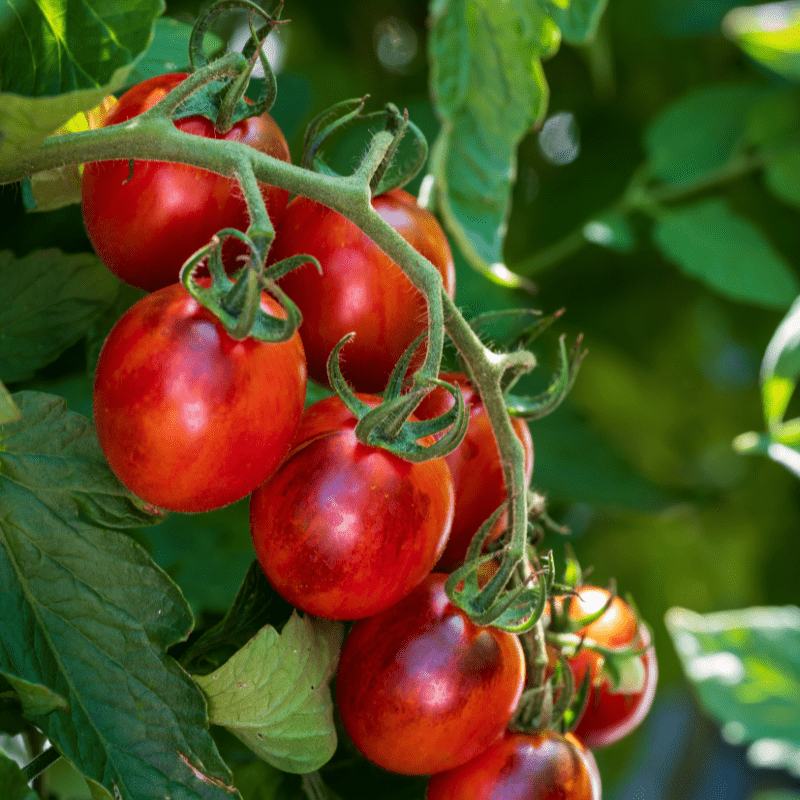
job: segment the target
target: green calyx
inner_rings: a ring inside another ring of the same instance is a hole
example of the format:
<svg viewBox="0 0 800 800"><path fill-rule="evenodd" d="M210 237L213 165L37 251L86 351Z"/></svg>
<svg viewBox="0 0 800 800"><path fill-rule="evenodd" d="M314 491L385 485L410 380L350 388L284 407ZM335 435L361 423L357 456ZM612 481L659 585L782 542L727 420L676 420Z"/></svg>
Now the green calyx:
<svg viewBox="0 0 800 800"><path fill-rule="evenodd" d="M436 378L415 374L412 389L403 394L404 380L413 356L426 334L422 334L406 350L393 369L380 405L373 408L358 398L342 375L339 363L340 350L355 334L347 334L335 347L328 358L327 367L328 377L332 387L344 404L359 419L355 431L358 440L364 444L385 449L409 462L420 462L445 456L459 446L466 433L469 418L462 394L458 388ZM439 417L423 421L409 420L411 414L422 399L435 386L440 386L453 395L456 405ZM446 433L430 445L419 444L419 440L439 433L446 429Z"/></svg>
<svg viewBox="0 0 800 800"><path fill-rule="evenodd" d="M223 266L221 253L224 240L230 237L236 237L247 244L253 254L260 252L255 243L244 233L235 229L224 229L215 236L210 244L197 251L184 265L179 278L187 290L196 300L218 318L231 337L240 341L250 337L260 341L274 343L286 341L292 337L302 321L302 315L297 307L276 284L272 278L268 277L255 267L253 258L232 280L226 273ZM264 288L278 300L286 312L286 319L281 319L269 315L261 307L261 293ZM211 279L208 285L198 281L195 275L197 269L206 259Z"/></svg>
<svg viewBox="0 0 800 800"><path fill-rule="evenodd" d="M277 94L277 85L275 75L262 49L267 36L275 27L286 22L279 20L282 2L274 18L250 0L221 0L212 6L197 20L192 31L189 49L190 62L193 71L206 66L208 61L202 48L205 33L219 15L232 10L250 10L249 23L251 34L243 50L243 55L246 60L245 68L235 76L222 80L214 80L183 102L173 114L173 120L200 114L214 121L216 130L222 134L226 133L238 122L246 118L261 116L272 108ZM264 85L257 99L252 102L246 101L244 96L249 84L252 71L258 61L261 65L265 75ZM265 23L256 28L254 22L255 17L260 17Z"/></svg>

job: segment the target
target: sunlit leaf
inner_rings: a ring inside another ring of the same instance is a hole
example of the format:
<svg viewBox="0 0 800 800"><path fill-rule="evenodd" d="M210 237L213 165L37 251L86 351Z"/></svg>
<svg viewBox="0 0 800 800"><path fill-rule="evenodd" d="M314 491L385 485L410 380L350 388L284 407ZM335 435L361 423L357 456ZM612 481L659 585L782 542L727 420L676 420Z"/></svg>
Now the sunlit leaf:
<svg viewBox="0 0 800 800"><path fill-rule="evenodd" d="M685 609L673 608L668 611L665 620L686 676L693 686L704 709L720 722L723 738L734 744L749 743L748 758L755 766L785 769L800 778L800 609L794 606L768 608L755 608L702 615Z"/></svg>
<svg viewBox="0 0 800 800"><path fill-rule="evenodd" d="M573 44L584 44L594 38L603 13L609 0L547 0L550 15L559 27L564 40Z"/></svg>
<svg viewBox="0 0 800 800"><path fill-rule="evenodd" d="M800 3L794 0L787 2L773 2L761 5L735 8L729 12L723 20L722 30L752 58L768 68L789 79L800 80Z"/></svg>
<svg viewBox="0 0 800 800"><path fill-rule="evenodd" d="M343 635L342 624L307 616L301 617L295 613L279 634L267 625L221 667L208 675L195 677L208 699L210 720L229 729L260 757L283 771L305 773L317 769L330 759L336 749L336 734L333 722L333 709L328 680L333 662L337 658Z"/></svg>
<svg viewBox="0 0 800 800"><path fill-rule="evenodd" d="M519 285L519 280L504 267L502 253L510 204L510 192L516 176L516 153L520 140L545 113L548 92L539 57L552 46L554 25L540 6L531 0L514 0L502 3L487 0L465 3L455 0L436 0L431 7L431 31L429 39L430 84L436 110L443 127L432 148L430 167L435 183L433 195L449 231L470 264L496 280L504 280L507 285Z"/></svg>

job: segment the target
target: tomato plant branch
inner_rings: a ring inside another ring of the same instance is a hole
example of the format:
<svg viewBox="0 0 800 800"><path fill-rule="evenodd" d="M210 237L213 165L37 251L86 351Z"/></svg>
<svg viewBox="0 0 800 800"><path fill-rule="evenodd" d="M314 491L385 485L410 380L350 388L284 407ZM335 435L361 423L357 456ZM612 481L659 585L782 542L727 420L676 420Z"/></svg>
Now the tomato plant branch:
<svg viewBox="0 0 800 800"><path fill-rule="evenodd" d="M61 756L56 747L50 746L42 752L26 765L23 769L26 779L29 782L35 779L51 765L57 761Z"/></svg>

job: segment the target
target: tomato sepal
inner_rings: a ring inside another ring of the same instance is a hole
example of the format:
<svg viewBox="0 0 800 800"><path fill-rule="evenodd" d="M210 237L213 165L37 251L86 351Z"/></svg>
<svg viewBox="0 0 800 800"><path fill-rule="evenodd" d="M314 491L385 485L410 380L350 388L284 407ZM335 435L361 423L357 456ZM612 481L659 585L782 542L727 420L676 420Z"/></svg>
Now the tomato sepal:
<svg viewBox="0 0 800 800"><path fill-rule="evenodd" d="M210 243L194 253L183 266L180 273L180 281L191 296L218 318L230 336L238 342L250 337L263 342L276 343L288 341L294 335L303 319L300 310L273 281L264 278L250 265L239 271L233 280L226 274L222 262L222 245L225 238L234 237L244 242L254 254L258 252L257 246L248 235L236 229L227 228L215 235ZM260 297L262 288L274 295L286 313L285 319L269 316L260 308ZM197 281L195 274L197 269L206 258L211 279L210 283Z"/></svg>

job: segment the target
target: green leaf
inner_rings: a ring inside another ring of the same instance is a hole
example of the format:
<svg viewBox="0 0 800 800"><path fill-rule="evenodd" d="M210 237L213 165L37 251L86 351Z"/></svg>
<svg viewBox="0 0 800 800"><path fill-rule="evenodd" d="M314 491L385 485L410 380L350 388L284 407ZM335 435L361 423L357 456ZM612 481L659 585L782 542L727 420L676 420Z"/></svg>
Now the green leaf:
<svg viewBox="0 0 800 800"><path fill-rule="evenodd" d="M787 308L800 290L798 280L784 259L775 250L758 228L733 212L723 200L711 199L664 213L659 217L653 230L653 239L665 257L677 264L689 275L698 278L719 293L732 299L770 308Z"/></svg>
<svg viewBox="0 0 800 800"><path fill-rule="evenodd" d="M39 796L28 784L25 774L15 761L0 752L0 784L3 788L3 800L39 800Z"/></svg>
<svg viewBox="0 0 800 800"><path fill-rule="evenodd" d="M5 386L0 381L0 426L8 422L12 422L18 420L21 416L19 410Z"/></svg>
<svg viewBox="0 0 800 800"><path fill-rule="evenodd" d="M266 578L258 562L254 560L250 565L235 599L224 618L194 642L181 657L181 664L191 673L207 674L220 666L248 642L263 626L270 625L280 631L291 616L293 607L277 593Z"/></svg>
<svg viewBox="0 0 800 800"><path fill-rule="evenodd" d="M225 613L230 607L242 578L253 560L253 547L249 524L249 498L239 502L210 512L199 514L172 514L161 526L140 532L154 560L177 582L195 614L199 615L204 611Z"/></svg>
<svg viewBox="0 0 800 800"><path fill-rule="evenodd" d="M122 87L136 58L142 54L150 42L154 21L163 9L162 0L52 0L45 2L4 3L0 9L0 37L4 45L0 52L0 163L15 163L78 112L92 109L107 95Z"/></svg>
<svg viewBox="0 0 800 800"><path fill-rule="evenodd" d="M9 250L0 251L0 283L3 287L3 304L0 308L0 378L6 382L26 380L34 375L35 371L51 362L66 349L84 336L93 322L112 304L118 292L119 282L93 254L68 255L54 248L34 252L17 260Z"/></svg>
<svg viewBox="0 0 800 800"><path fill-rule="evenodd" d="M760 373L766 421L770 424L782 420L786 410L792 393L800 375L800 297L792 305L789 311L776 329L765 351Z"/></svg>
<svg viewBox="0 0 800 800"><path fill-rule="evenodd" d="M796 88L771 92L753 106L746 118L746 137L748 142L760 147L770 147L783 144L797 137L800 132L800 92Z"/></svg>
<svg viewBox="0 0 800 800"><path fill-rule="evenodd" d="M567 2L551 0L547 0L548 12L558 26L565 41L578 45L585 44L594 38L603 13L609 0L567 0Z"/></svg>
<svg viewBox="0 0 800 800"><path fill-rule="evenodd" d="M131 537L112 529L144 524L152 519L117 481L106 464L89 420L66 410L62 399L31 393L16 394L23 420L3 427L0 468L0 666L5 674L45 687L66 700L69 709L31 715L31 720L84 776L105 789L94 792L130 800L234 800L232 778L208 734L205 701L192 680L164 651L188 635L194 620L179 590Z"/></svg>
<svg viewBox="0 0 800 800"><path fill-rule="evenodd" d="M800 208L800 146L782 151L770 160L765 170L764 175L766 185L775 196L796 208Z"/></svg>
<svg viewBox="0 0 800 800"><path fill-rule="evenodd" d="M775 441L774 434L749 432L738 436L734 439L733 446L735 450L741 453L751 455L756 454L765 455L791 472L800 479L800 449L790 444L785 444L779 441Z"/></svg>
<svg viewBox="0 0 800 800"><path fill-rule="evenodd" d="M766 88L755 84L733 84L712 86L691 91L659 114L645 132L644 143L652 170L663 181L670 184L684 184L697 180L709 172L722 166L742 148L747 127L748 111L765 96Z"/></svg>
<svg viewBox="0 0 800 800"><path fill-rule="evenodd" d="M725 16L722 26L723 32L734 41L753 59L782 76L795 81L800 80L800 5L783 2L781 11L776 11L775 2L762 5L735 8Z"/></svg>
<svg viewBox="0 0 800 800"><path fill-rule="evenodd" d="M136 62L126 81L126 85L131 86L152 77L172 72L188 72L190 68L189 53L189 43L193 26L170 17L157 18L153 30L153 38L143 55ZM221 50L225 43L215 34L205 33L204 52L213 52Z"/></svg>
<svg viewBox="0 0 800 800"><path fill-rule="evenodd" d="M210 718L213 723L224 726L238 737L262 759L285 772L305 773L317 769L330 759L336 749L336 734L333 722L333 706L328 682L343 638L343 626L339 623L307 616L301 617L294 613L280 635L267 625L219 669L209 675L195 677L208 701Z"/></svg>
<svg viewBox="0 0 800 800"><path fill-rule="evenodd" d="M519 285L519 281L500 264L510 204L510 194L516 171L516 153L520 140L543 115L547 104L548 92L539 57L552 46L554 26L538 4L521 0L499 3L487 0L465 3L458 0L438 0L432 4L429 46L431 92L443 127L432 148L430 169L434 180L434 196L446 226L471 265L491 277L506 274L505 283Z"/></svg>
<svg viewBox="0 0 800 800"><path fill-rule="evenodd" d="M0 673L5 678L19 697L23 708L26 715L45 715L57 710L62 711L68 710L68 705L65 699L45 686L24 680L0 669Z"/></svg>
<svg viewBox="0 0 800 800"><path fill-rule="evenodd" d="M736 744L749 743L748 756L751 762L761 767L784 768L800 778L800 609L793 606L767 608L755 608L702 615L682 608L672 608L667 612L665 621L687 678L692 684L704 709L720 722L724 739Z"/></svg>
<svg viewBox="0 0 800 800"><path fill-rule="evenodd" d="M599 215L586 222L583 228L583 235L586 240L607 248L614 251L627 253L635 250L637 245L636 236L626 216L616 213L611 213L603 215Z"/></svg>

